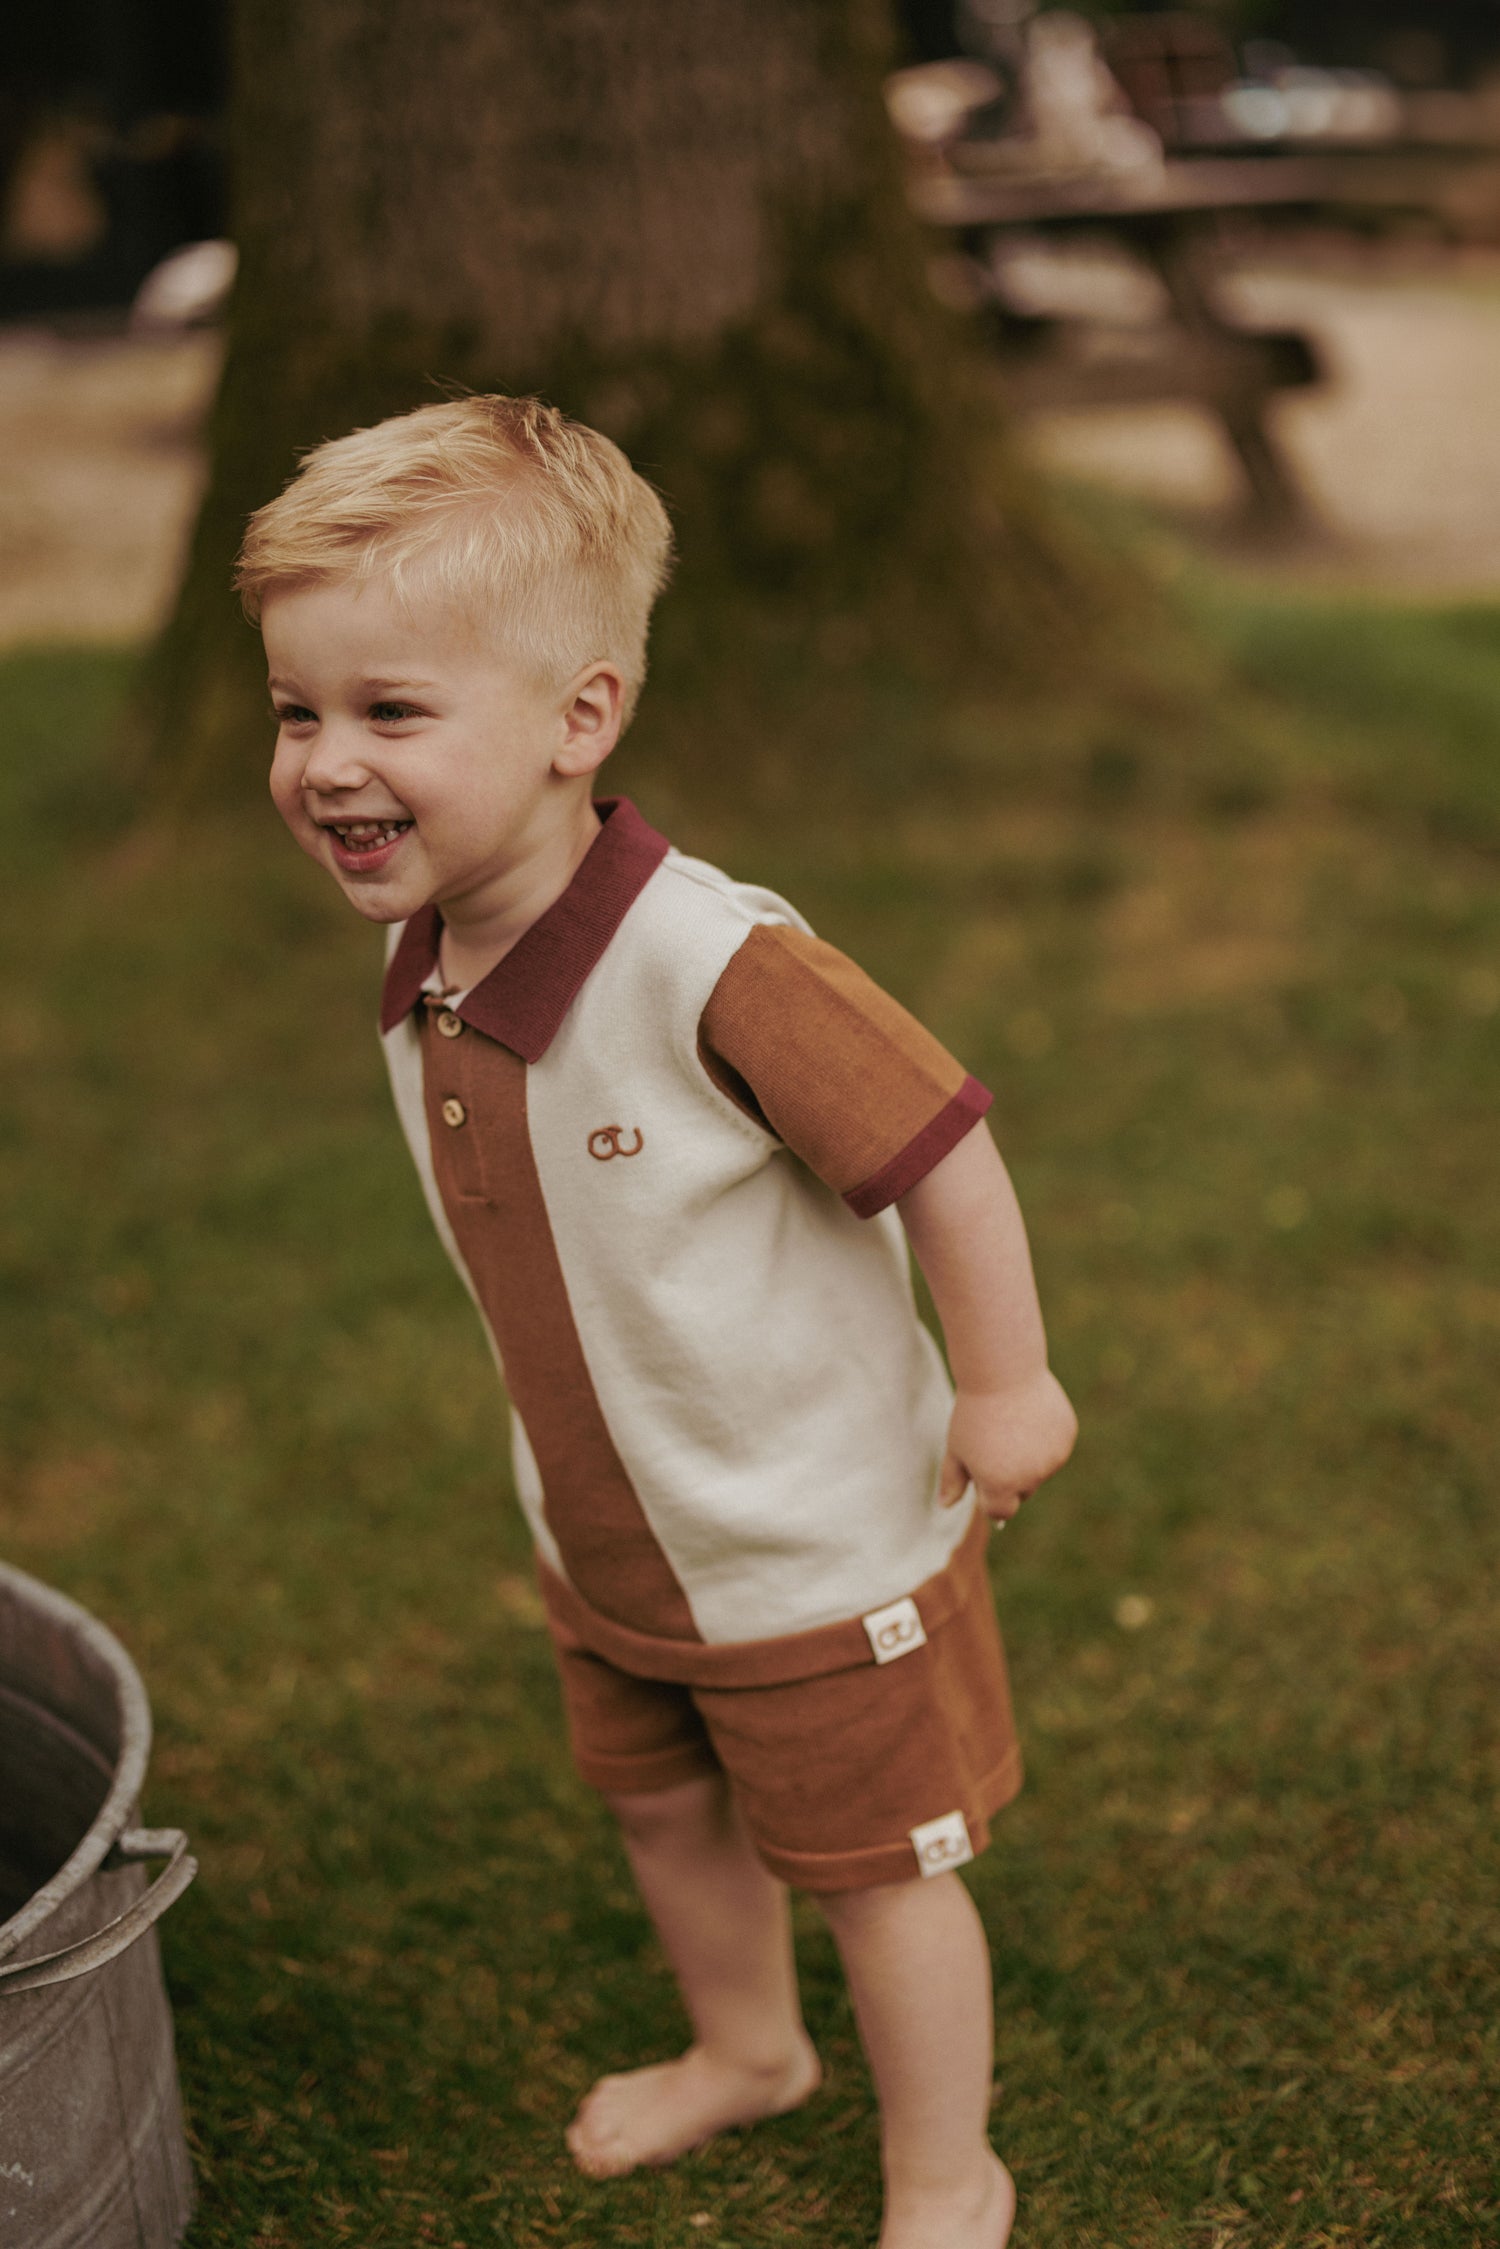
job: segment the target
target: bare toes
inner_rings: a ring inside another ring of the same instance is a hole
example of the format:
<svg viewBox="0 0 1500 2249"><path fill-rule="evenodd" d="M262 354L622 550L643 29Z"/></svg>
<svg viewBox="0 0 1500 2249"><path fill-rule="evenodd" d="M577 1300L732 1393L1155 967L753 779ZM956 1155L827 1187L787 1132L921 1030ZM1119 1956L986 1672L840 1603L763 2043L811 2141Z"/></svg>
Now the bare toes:
<svg viewBox="0 0 1500 2249"><path fill-rule="evenodd" d="M821 2069L810 2043L781 2069L755 2070L720 2062L694 2047L674 2061L600 2079L585 2099L565 2136L577 2167L593 2178L619 2176L641 2165L665 2165L724 2130L747 2125L801 2104L820 2082Z"/></svg>

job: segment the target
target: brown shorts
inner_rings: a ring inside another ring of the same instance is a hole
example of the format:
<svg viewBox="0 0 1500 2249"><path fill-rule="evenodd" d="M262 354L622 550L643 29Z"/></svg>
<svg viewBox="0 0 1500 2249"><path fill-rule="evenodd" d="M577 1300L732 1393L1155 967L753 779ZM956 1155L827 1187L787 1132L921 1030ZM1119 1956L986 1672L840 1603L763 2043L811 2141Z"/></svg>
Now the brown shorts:
<svg viewBox="0 0 1500 2249"><path fill-rule="evenodd" d="M863 1620L780 1641L706 1650L673 1643L666 1668L715 1671L709 1681L648 1675L649 1644L593 1615L544 1568L542 1575L575 1760L585 1781L613 1795L651 1792L720 1770L727 1775L755 1845L768 1868L786 1882L817 1892L862 1888L943 1872L986 1847L989 1817L1015 1795L1022 1780L1004 1661L984 1560L987 1526L980 1517L946 1569L891 1610L906 1651L877 1662L875 1640ZM808 1663L820 1665L808 1675L747 1679L752 1672L805 1671ZM912 1610L921 1618L926 1638L909 1630Z"/></svg>

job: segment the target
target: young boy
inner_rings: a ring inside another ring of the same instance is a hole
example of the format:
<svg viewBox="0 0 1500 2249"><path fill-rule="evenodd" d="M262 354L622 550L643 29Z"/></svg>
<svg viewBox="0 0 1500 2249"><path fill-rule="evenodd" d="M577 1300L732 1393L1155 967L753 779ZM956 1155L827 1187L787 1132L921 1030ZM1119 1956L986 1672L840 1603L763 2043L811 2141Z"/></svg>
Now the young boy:
<svg viewBox="0 0 1500 2249"><path fill-rule="evenodd" d="M992 2066L989 1964L981 1923L958 1875L1021 1778L983 1557L984 1539L1071 1451L1075 1419L1048 1366L1021 1219L983 1117L990 1098L928 1034L776 897L675 852L624 800L595 804L591 783L631 717L670 539L661 503L611 443L533 400L478 396L426 408L318 448L280 498L252 517L236 581L265 638L278 731L270 786L291 832L367 919L391 926L381 1023L398 1107L438 1230L484 1317L513 1403L516 1483L533 1532L578 1767L609 1799L694 2027L685 2054L595 2085L567 2133L574 2160L594 2177L670 2160L716 2132L796 2107L821 2075L797 2003L786 1885L815 1891L838 1944L881 2105L886 2249L1002 2249L1015 2191L986 2137ZM912 1306L907 1241L932 1286L958 1395Z"/></svg>

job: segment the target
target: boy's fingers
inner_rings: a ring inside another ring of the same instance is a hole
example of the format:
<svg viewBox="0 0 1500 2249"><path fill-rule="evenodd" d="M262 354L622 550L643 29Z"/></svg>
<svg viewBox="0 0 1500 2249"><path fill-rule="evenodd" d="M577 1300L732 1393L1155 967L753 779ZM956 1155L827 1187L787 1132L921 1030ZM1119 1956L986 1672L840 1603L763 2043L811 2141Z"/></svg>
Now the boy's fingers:
<svg viewBox="0 0 1500 2249"><path fill-rule="evenodd" d="M950 1507L958 1503L967 1489L970 1481L967 1469L955 1455L948 1453L944 1459L941 1471L938 1496L942 1505Z"/></svg>
<svg viewBox="0 0 1500 2249"><path fill-rule="evenodd" d="M999 1528L1004 1528L1020 1510L1022 1504L1030 1495L1030 1491L1011 1488L992 1495L983 1494L986 1511Z"/></svg>

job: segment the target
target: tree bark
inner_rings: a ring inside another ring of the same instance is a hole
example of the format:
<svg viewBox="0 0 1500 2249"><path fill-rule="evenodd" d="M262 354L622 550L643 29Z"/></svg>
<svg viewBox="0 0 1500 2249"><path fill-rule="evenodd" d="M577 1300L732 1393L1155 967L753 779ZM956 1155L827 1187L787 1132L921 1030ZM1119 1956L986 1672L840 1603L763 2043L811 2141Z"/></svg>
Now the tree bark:
<svg viewBox="0 0 1500 2249"><path fill-rule="evenodd" d="M918 671L1013 676L1039 642L1067 641L1077 607L1074 574L1035 495L1005 459L963 335L928 293L878 90L890 29L880 0L239 0L233 133L240 271L211 433L212 469L175 616L147 664L134 718L138 745L172 789L222 795L263 767L267 737L258 645L226 589L245 515L281 487L305 447L458 387L540 393L615 437L668 499L681 563L658 628L654 657L662 719L704 699L739 717L743 755L774 707L871 659Z"/></svg>

